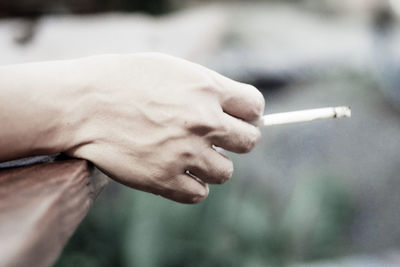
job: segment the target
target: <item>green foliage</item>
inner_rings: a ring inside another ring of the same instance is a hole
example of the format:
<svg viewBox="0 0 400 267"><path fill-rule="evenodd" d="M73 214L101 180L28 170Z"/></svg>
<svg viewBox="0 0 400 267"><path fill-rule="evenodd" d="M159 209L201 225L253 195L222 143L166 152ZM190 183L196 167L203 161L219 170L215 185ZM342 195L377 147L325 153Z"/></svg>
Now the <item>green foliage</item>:
<svg viewBox="0 0 400 267"><path fill-rule="evenodd" d="M284 266L295 261L310 260L344 254L348 238L348 228L351 223L352 213L352 205L349 193L337 177L314 176L299 180L290 203L285 212L281 212L284 216L277 217L271 195L266 194L268 185L262 182L252 182L234 179L223 186L215 186L211 188L211 194L207 200L197 205L184 205L172 202L153 195L131 190L125 191L120 196L104 194L72 239L56 267L75 266L89 267L116 266L175 267L184 266L195 267L208 266L212 267L223 266Z"/></svg>
<svg viewBox="0 0 400 267"><path fill-rule="evenodd" d="M345 254L348 247L350 228L352 221L352 216L354 209L349 192L338 177L328 176L323 176L306 177L298 182L296 187L290 204L283 220L283 227L290 237L289 245L291 257L300 260L311 260L341 255Z"/></svg>
<svg viewBox="0 0 400 267"><path fill-rule="evenodd" d="M253 199L250 194L240 199L234 193L235 188L232 182L223 187L212 187L212 194L205 202L195 206L182 205L141 193L135 195L132 201L133 210L131 213L134 217L128 233L127 243L125 247L128 266L265 266L265 253L271 244L271 227L267 209L258 203L262 200L262 194L256 194Z"/></svg>
<svg viewBox="0 0 400 267"><path fill-rule="evenodd" d="M136 194L132 200L132 219L127 235L125 251L127 266L269 266L284 265L292 260L311 259L339 255L345 243L348 225L351 218L351 203L346 191L334 179L317 177L313 179L307 179L297 189L284 220L272 218L271 208L268 202L269 198L262 184L256 183L249 185L235 180L222 187L213 187L211 196L204 203L194 206L187 206L174 203L142 193Z"/></svg>
<svg viewBox="0 0 400 267"><path fill-rule="evenodd" d="M88 267L120 267L125 266L122 261L123 258L121 237L123 237L127 226L127 221L128 215L124 208L126 203L125 192L118 193L112 192L115 188L111 186L101 193L88 215L81 224L65 248L61 256L56 263L54 267L69 267L73 266Z"/></svg>

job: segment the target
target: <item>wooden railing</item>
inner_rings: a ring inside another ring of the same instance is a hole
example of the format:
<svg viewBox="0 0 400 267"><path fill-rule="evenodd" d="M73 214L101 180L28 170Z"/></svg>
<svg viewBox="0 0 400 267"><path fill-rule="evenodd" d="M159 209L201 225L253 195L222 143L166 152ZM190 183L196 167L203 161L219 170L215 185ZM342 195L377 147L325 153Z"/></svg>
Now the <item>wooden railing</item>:
<svg viewBox="0 0 400 267"><path fill-rule="evenodd" d="M89 210L96 196L107 183L108 178L84 160L70 159L64 159L50 162L38 163L26 166L0 168L0 267L20 267L31 266L40 267L51 266L58 257L67 241Z"/></svg>

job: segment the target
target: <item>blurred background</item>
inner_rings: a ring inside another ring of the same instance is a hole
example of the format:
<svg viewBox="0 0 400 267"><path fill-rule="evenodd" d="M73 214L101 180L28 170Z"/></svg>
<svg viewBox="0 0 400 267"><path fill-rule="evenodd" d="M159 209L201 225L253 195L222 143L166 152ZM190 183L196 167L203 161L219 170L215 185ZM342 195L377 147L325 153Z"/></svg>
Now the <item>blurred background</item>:
<svg viewBox="0 0 400 267"><path fill-rule="evenodd" d="M102 53L125 53L157 51L185 58L207 66L232 78L258 86L265 96L267 113L337 105L350 105L354 111L351 120L325 121L262 129L263 137L257 148L248 155L231 155L235 164L234 178L222 186L212 186L209 198L199 205L191 206L179 204L112 183L102 193L91 211L70 241L55 266L109 267L208 266L400 266L400 26L400 0L307 0L253 1L103 0L0 0L0 64L78 57Z"/></svg>

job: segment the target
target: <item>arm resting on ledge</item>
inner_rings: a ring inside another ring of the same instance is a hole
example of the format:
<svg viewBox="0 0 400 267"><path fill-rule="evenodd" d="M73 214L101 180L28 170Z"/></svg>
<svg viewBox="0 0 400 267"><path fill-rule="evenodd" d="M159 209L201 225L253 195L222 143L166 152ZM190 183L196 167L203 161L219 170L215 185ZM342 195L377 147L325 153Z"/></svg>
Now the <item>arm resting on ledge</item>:
<svg viewBox="0 0 400 267"><path fill-rule="evenodd" d="M0 169L0 267L25 267L29 266L42 267L51 266L60 254L65 244L76 228L86 215L96 196L107 183L107 178L84 160L65 160L20 167Z"/></svg>
<svg viewBox="0 0 400 267"><path fill-rule="evenodd" d="M248 153L260 139L260 130L251 123L260 119L264 109L264 97L254 86L234 81L204 67L184 60L161 54L146 53L126 55L104 55L72 60L33 63L0 67L0 162L29 156L56 154L62 152L72 157L88 160L116 181L136 189L156 194L182 203L196 203L205 199L209 192L208 184L221 184L231 178L233 171L232 161L213 148L218 147L237 153Z"/></svg>

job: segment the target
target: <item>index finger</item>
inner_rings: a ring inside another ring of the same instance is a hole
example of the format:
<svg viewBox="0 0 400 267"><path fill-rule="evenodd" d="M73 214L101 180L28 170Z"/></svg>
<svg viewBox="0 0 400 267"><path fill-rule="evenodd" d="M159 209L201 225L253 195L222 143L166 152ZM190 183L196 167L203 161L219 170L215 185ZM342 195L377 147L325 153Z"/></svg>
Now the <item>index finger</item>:
<svg viewBox="0 0 400 267"><path fill-rule="evenodd" d="M234 117L239 118L243 120L248 122L252 122L260 119L264 111L265 103L264 97L258 89L252 85L238 82L218 74L216 74L217 83L221 91L221 98L220 100L221 106L224 112Z"/></svg>

